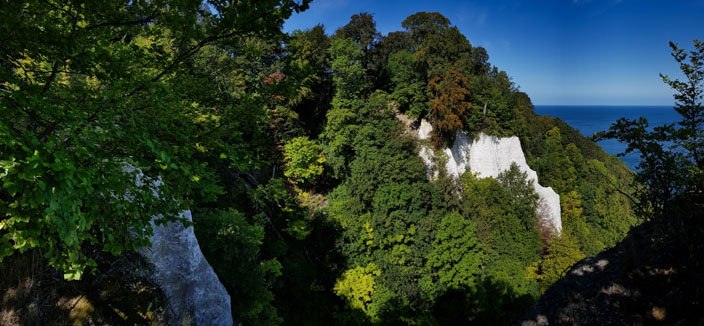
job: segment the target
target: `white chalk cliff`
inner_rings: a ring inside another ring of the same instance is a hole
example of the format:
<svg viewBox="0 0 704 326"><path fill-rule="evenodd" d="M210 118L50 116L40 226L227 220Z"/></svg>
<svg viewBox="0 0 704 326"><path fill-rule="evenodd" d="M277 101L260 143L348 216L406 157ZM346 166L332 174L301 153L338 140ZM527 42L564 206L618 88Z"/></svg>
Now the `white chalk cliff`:
<svg viewBox="0 0 704 326"><path fill-rule="evenodd" d="M522 172L526 172L528 180L533 184L535 190L539 197L537 211L539 217L544 225L555 228L557 232L561 232L560 197L551 187L543 187L538 182L537 173L528 166L518 137L501 137L491 136L481 133L477 140L471 141L465 132L458 130L452 148L444 148L443 152L447 155L446 169L448 174L456 178L467 170L473 173L478 173L478 177L496 177L502 172L509 169L512 163L516 163ZM427 146L423 146L419 153L431 174L437 174L432 161L433 151ZM432 126L426 120L422 120L418 132L418 139L429 139Z"/></svg>
<svg viewBox="0 0 704 326"><path fill-rule="evenodd" d="M176 317L184 319L190 318L192 325L233 325L233 320L231 312L231 298L202 253L192 227L185 228L181 222L172 222L162 226L157 226L151 221L154 233L151 239L151 248L141 248L139 252L154 264L155 272L155 280L166 296L169 304ZM192 222L191 212L188 210L181 213L181 217Z"/></svg>
<svg viewBox="0 0 704 326"><path fill-rule="evenodd" d="M157 284L164 292L170 309L178 320L178 324L189 320L191 325L233 325L233 319L231 311L231 297L202 253L192 225L186 228L180 221L171 222L165 225L156 225L155 221L163 216L155 216L150 222L153 229L153 234L150 239L151 247L139 249L139 253L152 263L154 267L154 279ZM128 165L122 169L126 172L135 172L137 186L142 186L145 177L140 170ZM190 209L181 212L179 217L191 223L192 217ZM152 186L158 189L162 184L161 178L153 181ZM152 193L157 196L155 188ZM132 198L128 192L127 198Z"/></svg>

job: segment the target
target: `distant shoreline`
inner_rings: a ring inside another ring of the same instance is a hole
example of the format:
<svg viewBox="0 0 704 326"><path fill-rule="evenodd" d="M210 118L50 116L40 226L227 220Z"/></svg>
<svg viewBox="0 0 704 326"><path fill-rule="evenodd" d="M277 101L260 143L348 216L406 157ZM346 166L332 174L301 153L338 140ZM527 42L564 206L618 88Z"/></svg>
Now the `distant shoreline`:
<svg viewBox="0 0 704 326"><path fill-rule="evenodd" d="M542 115L547 115L552 117L561 119L587 137L591 137L594 133L607 130L612 123L616 122L619 118L624 117L628 119L636 119L642 116L648 119L650 127L676 122L680 118L672 106L648 106L626 105L535 105L535 113ZM626 145L614 139L610 139L597 142L609 154L616 155L625 151ZM636 153L629 154L619 158L626 163L629 168L635 171L640 159Z"/></svg>

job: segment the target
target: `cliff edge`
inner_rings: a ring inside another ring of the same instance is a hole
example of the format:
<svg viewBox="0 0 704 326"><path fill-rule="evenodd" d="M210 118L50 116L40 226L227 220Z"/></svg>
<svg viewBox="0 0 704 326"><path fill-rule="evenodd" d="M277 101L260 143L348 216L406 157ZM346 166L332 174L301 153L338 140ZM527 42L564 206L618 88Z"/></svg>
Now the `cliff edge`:
<svg viewBox="0 0 704 326"><path fill-rule="evenodd" d="M560 206L560 196L550 187L544 187L539 184L537 173L528 166L518 137L497 137L480 133L478 139L471 141L464 131L458 130L452 147L442 149L448 158L445 168L448 174L456 178L466 171L477 173L480 178L487 177L497 177L502 172L509 169L512 163L516 163L522 171L526 173L539 197L537 212L543 224L553 228L560 232L562 228ZM429 173L437 173L432 161L433 152L429 146L422 146L419 154L426 164ZM418 138L422 140L429 139L432 126L423 118L418 131Z"/></svg>

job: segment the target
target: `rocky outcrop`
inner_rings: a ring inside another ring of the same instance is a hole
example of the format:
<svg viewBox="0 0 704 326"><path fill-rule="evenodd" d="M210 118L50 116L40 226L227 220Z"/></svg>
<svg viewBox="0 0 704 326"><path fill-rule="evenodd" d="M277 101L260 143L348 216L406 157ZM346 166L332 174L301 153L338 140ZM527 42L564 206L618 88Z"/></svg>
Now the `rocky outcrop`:
<svg viewBox="0 0 704 326"><path fill-rule="evenodd" d="M181 222L171 222L166 225L158 226L152 221L154 233L151 239L151 248L141 248L139 252L153 263L155 271L154 277L156 282L165 293L170 307L177 318L188 319L195 325L233 325L231 310L230 296L205 258L202 253L192 227L185 228ZM191 212L188 210L181 213L180 217L192 221Z"/></svg>
<svg viewBox="0 0 704 326"><path fill-rule="evenodd" d="M179 221L170 222L164 225L158 225L154 222L163 217L159 215L153 218L150 223L154 234L150 237L151 247L139 249L139 253L150 261L154 268L154 280L164 293L174 317L183 321L187 321L195 325L233 325L233 320L231 312L231 298L213 270L203 255L192 227L186 227ZM127 164L122 170L126 172L135 172L136 186L142 186L146 178L141 171ZM151 180L154 196L158 196L157 190L163 183L161 179ZM180 213L179 218L191 222L192 218L191 211L187 210ZM127 193L126 197L131 198L131 194Z"/></svg>
<svg viewBox="0 0 704 326"><path fill-rule="evenodd" d="M662 237L662 231L658 225L647 222L630 230L626 238L614 247L578 262L567 271L565 276L552 285L516 325L529 326L562 325L704 325L704 260L696 258L701 256L699 234L680 234L668 240Z"/></svg>
<svg viewBox="0 0 704 326"><path fill-rule="evenodd" d="M512 163L516 163L522 171L527 173L528 180L532 182L539 199L537 213L544 225L553 228L561 232L560 201L559 195L550 187L542 187L538 181L537 173L528 166L518 137L503 137L489 136L481 132L477 140L470 140L465 132L458 130L452 147L442 149L448 159L445 166L447 173L452 176L457 177L466 171L477 173L479 177L496 177L502 172L509 169ZM433 161L433 153L429 146L422 146L419 155L423 158L430 173L437 174ZM418 132L418 138L422 140L429 139L432 126L426 120L422 120Z"/></svg>

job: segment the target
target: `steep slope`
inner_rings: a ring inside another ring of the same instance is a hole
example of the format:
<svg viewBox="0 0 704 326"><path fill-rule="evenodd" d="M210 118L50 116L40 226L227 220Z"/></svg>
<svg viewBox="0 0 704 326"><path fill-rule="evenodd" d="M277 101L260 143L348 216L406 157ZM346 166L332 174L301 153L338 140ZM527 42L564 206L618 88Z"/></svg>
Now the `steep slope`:
<svg viewBox="0 0 704 326"><path fill-rule="evenodd" d="M704 273L702 273L702 262L690 260L688 252L692 246L685 243L661 243L652 236L652 225L644 224L632 229L624 240L614 247L577 263L567 272L566 276L551 286L518 324L525 325L619 325L666 324L694 325L704 323Z"/></svg>
<svg viewBox="0 0 704 326"><path fill-rule="evenodd" d="M509 169L512 163L516 163L522 171L527 173L529 179L533 184L535 190L539 197L537 212L543 224L555 229L560 232L562 228L560 209L560 196L550 187L544 187L539 184L537 173L528 166L518 137L497 137L480 133L478 139L471 141L464 131L458 129L453 146L442 150L448 157L445 168L448 174L456 178L467 170L473 173L478 173L480 178L487 177L497 177L500 173ZM433 171L432 149L424 145L419 154L423 159L429 171ZM422 140L429 139L432 126L423 118L418 131L418 138Z"/></svg>

